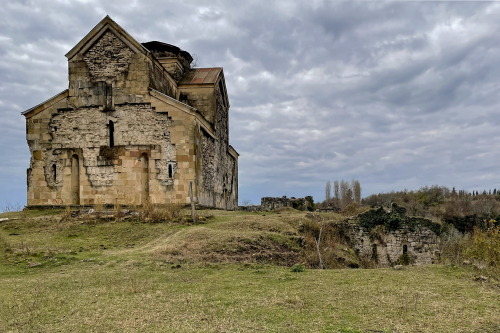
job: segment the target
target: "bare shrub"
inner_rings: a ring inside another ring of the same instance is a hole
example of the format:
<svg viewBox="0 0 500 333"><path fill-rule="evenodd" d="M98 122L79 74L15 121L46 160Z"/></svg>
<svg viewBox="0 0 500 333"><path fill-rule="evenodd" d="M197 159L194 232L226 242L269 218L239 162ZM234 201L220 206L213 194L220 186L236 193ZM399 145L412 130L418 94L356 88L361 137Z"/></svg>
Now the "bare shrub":
<svg viewBox="0 0 500 333"><path fill-rule="evenodd" d="M100 219L103 214L105 210L104 209L104 204L101 202L99 202L95 204L93 210L93 214L94 216L97 220Z"/></svg>
<svg viewBox="0 0 500 333"><path fill-rule="evenodd" d="M356 202L352 202L346 206L342 209L341 214L345 216L354 216L360 213L362 210L359 204L355 203Z"/></svg>
<svg viewBox="0 0 500 333"><path fill-rule="evenodd" d="M178 220L180 217L183 206L179 204L168 204L156 205L148 203L138 208L139 218L146 222L162 222Z"/></svg>
<svg viewBox="0 0 500 333"><path fill-rule="evenodd" d="M12 252L12 250L10 244L5 237L1 234L0 235L0 254L3 253Z"/></svg>
<svg viewBox="0 0 500 333"><path fill-rule="evenodd" d="M460 233L458 230L451 226L442 236L441 245L441 259L444 263L448 264L457 265L461 265L464 259L464 250L469 240L469 235Z"/></svg>
<svg viewBox="0 0 500 333"><path fill-rule="evenodd" d="M475 228L470 240L465 244L467 245L464 250L464 254L467 259L473 263L476 268L482 271L486 274L496 278L500 277L500 225L495 225L493 220L492 220L489 227L484 230L477 228Z"/></svg>
<svg viewBox="0 0 500 333"><path fill-rule="evenodd" d="M124 218L125 214L125 213L122 206L119 204L115 204L114 206L114 210L113 214L116 221L120 221Z"/></svg>
<svg viewBox="0 0 500 333"><path fill-rule="evenodd" d="M23 206L21 204L17 203L13 204L11 203L7 203L3 205L4 206L0 209L0 213L15 212L21 211L23 208Z"/></svg>
<svg viewBox="0 0 500 333"><path fill-rule="evenodd" d="M348 242L350 242L347 230L348 226L344 223L336 223L332 221L325 221L320 218L306 221L299 228L304 240L303 252L304 260L309 267L320 268L339 268L350 267L354 268L360 265L359 259L352 249Z"/></svg>
<svg viewBox="0 0 500 333"><path fill-rule="evenodd" d="M485 275L495 278L500 277L500 225L495 225L496 221L492 220L487 222L491 225L485 229L474 228L473 234L463 234L452 228L443 235L441 249L441 256L444 263L456 265L471 265Z"/></svg>

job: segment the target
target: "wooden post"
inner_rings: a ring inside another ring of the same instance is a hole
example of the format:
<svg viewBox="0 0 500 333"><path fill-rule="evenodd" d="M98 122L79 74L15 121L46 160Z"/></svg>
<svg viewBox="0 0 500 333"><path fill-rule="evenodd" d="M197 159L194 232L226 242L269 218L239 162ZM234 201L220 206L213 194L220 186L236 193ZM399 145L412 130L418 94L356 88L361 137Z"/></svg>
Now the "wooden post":
<svg viewBox="0 0 500 333"><path fill-rule="evenodd" d="M197 218L196 215L195 206L193 190L193 183L191 180L189 187L190 196L191 206L191 211L193 223L196 223Z"/></svg>

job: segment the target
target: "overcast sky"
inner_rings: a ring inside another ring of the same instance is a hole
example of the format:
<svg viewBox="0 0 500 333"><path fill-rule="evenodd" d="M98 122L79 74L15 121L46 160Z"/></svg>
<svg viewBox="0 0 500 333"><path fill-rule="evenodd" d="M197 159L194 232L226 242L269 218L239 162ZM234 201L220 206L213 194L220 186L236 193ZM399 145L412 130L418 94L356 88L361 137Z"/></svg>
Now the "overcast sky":
<svg viewBox="0 0 500 333"><path fill-rule="evenodd" d="M200 67L223 67L230 101L230 141L240 154L239 167L240 202L259 203L262 196L299 196L313 195L316 201L324 200L325 181L358 179L364 195L406 189L412 190L435 184L469 190L500 188L498 178L500 159L500 2L416 2L257 1L175 1L155 0L130 1L6 0L0 7L0 209L8 205L24 205L26 201L26 170L29 165L29 152L25 137L25 120L21 113L67 88L67 60L64 55L107 14L140 42L157 40L176 45L192 54Z"/></svg>

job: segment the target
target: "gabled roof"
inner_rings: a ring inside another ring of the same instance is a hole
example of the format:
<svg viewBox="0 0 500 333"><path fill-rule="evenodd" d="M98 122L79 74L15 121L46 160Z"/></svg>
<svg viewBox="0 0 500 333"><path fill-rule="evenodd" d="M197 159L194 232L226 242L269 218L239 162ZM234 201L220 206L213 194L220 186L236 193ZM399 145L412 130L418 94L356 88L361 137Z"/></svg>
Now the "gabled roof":
<svg viewBox="0 0 500 333"><path fill-rule="evenodd" d="M84 52L93 45L96 40L105 32L108 30L110 30L119 38L133 50L138 53L148 54L149 52L142 44L137 41L130 35L120 26L108 16L106 16L78 43L65 55L69 60L73 57L80 52Z"/></svg>
<svg viewBox="0 0 500 333"><path fill-rule="evenodd" d="M209 135L215 138L213 127L197 109L179 101L169 96L154 89L150 88L149 89L151 96L181 111L191 115L195 117L199 121L200 125L204 128Z"/></svg>
<svg viewBox="0 0 500 333"><path fill-rule="evenodd" d="M239 154L235 149L235 148L230 145L229 144L228 153L232 156L237 160L239 156Z"/></svg>
<svg viewBox="0 0 500 333"><path fill-rule="evenodd" d="M21 113L23 115L27 118L31 118L32 117L53 105L68 97L69 93L68 89L65 90L43 102Z"/></svg>
<svg viewBox="0 0 500 333"><path fill-rule="evenodd" d="M219 76L222 71L222 67L215 67L213 68L197 68L189 71L185 73L185 74L179 83L182 84L209 84L214 85L216 82Z"/></svg>

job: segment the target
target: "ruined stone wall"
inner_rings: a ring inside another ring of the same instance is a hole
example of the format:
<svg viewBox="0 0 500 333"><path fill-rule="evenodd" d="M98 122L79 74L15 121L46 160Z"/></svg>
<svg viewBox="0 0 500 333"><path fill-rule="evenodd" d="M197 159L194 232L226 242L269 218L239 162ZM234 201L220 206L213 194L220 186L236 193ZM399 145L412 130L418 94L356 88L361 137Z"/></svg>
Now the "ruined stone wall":
<svg viewBox="0 0 500 333"><path fill-rule="evenodd" d="M285 196L281 197L265 197L261 198L261 209L264 211L272 211L281 208L286 207L290 207L295 209L302 210L310 209L307 205L307 200L304 198L296 198L294 197L288 198Z"/></svg>
<svg viewBox="0 0 500 333"><path fill-rule="evenodd" d="M261 198L261 204L262 210L267 211L272 211L280 208L287 207L291 207L291 199L285 196L283 197L265 197Z"/></svg>
<svg viewBox="0 0 500 333"><path fill-rule="evenodd" d="M381 266L389 266L395 264L400 263L405 250L410 263L419 265L435 263L439 261L439 251L440 237L427 227L423 226L418 226L411 228L408 226L404 226L395 230L386 230L380 226L378 228L370 230L357 225L351 225L351 233L350 237L355 249L360 255L375 260Z"/></svg>
<svg viewBox="0 0 500 333"><path fill-rule="evenodd" d="M238 206L238 210L242 211L251 212L258 212L262 211L262 206L260 205L249 205L247 206Z"/></svg>

